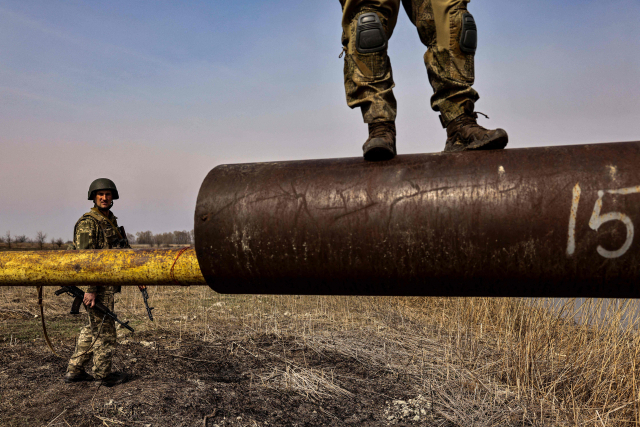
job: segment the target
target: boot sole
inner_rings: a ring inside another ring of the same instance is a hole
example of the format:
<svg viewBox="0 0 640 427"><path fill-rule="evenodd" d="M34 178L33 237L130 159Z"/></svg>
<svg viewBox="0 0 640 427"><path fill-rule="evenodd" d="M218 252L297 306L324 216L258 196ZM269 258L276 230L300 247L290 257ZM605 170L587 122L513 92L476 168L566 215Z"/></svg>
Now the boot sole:
<svg viewBox="0 0 640 427"><path fill-rule="evenodd" d="M462 146L459 148L449 147L445 147L444 152L455 152L472 151L493 150L504 149L508 143L508 134L502 129L496 129L498 135L492 139L480 142L473 143L467 146Z"/></svg>
<svg viewBox="0 0 640 427"><path fill-rule="evenodd" d="M86 376L88 377L73 378L69 378L65 377L64 380L64 382L68 384L72 383L83 382L89 382L94 381L94 378L90 376Z"/></svg>
<svg viewBox="0 0 640 427"><path fill-rule="evenodd" d="M381 141L377 141L377 138L369 141L363 149L363 156L366 161L383 161L392 159L396 156L396 152L389 147L385 142Z"/></svg>
<svg viewBox="0 0 640 427"><path fill-rule="evenodd" d="M504 149L508 143L508 137L507 132L501 129L496 129L496 133L499 133L496 137L483 143L479 145L474 146L473 144L466 149L468 150L489 150Z"/></svg>

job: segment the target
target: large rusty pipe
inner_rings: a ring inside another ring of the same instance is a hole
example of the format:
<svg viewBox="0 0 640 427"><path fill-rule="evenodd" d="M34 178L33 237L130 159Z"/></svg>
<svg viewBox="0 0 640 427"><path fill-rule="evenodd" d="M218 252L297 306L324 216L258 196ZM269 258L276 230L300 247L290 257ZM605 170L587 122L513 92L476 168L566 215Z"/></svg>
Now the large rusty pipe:
<svg viewBox="0 0 640 427"><path fill-rule="evenodd" d="M195 243L198 260L207 283L218 293L469 296L574 297L640 298L640 245L634 229L640 222L640 142L603 144L549 147L480 152L405 155L388 162L365 162L360 158L226 165L216 167L208 174L200 189L195 214Z"/></svg>
<svg viewBox="0 0 640 427"><path fill-rule="evenodd" d="M0 252L0 283L4 286L43 286L120 285L124 286L141 285L185 286L192 285L205 285L204 280L200 272L194 249L179 249L139 250L123 249L118 250L50 251L12 251Z"/></svg>

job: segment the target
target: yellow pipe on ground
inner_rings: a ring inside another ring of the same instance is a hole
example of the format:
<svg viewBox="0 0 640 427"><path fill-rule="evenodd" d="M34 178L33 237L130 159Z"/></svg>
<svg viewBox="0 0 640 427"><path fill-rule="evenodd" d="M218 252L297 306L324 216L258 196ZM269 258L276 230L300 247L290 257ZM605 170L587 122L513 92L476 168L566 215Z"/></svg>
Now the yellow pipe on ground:
<svg viewBox="0 0 640 427"><path fill-rule="evenodd" d="M8 251L0 252L0 286L54 286L119 285L123 286L144 285L176 286L207 285L201 273L194 249L184 248L182 249L160 249L156 250L140 249L87 250L77 251Z"/></svg>

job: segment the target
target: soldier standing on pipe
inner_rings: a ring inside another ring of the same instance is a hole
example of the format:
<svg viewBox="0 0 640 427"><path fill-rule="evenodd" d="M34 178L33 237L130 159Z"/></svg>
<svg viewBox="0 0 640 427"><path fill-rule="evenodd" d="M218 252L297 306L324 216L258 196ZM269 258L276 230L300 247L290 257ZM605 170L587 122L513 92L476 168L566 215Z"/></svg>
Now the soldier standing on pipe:
<svg viewBox="0 0 640 427"><path fill-rule="evenodd" d="M508 144L508 134L502 129L488 130L478 125L474 105L479 98L478 93L471 87L474 81L474 56L477 44L477 28L473 17L467 10L467 3L471 0L402 0L403 5L412 23L416 26L421 40L428 48L424 58L430 83L434 92L431 98L431 108L440 113L440 122L448 133L444 151L502 149ZM342 40L345 55L344 78L347 103L351 108L360 107L365 122L369 127L369 137L363 146L364 159L372 161L392 159L396 154L396 135L395 120L397 112L396 100L392 91L394 85L390 61L387 54L388 42L396 24L401 0L341 0L343 13L342 22L343 31Z"/></svg>
<svg viewBox="0 0 640 427"><path fill-rule="evenodd" d="M127 378L126 374L111 372L113 354L115 350L117 338L114 321L110 316L105 316L97 310L92 308L96 302L100 302L113 312L114 306L114 294L120 292L120 286L90 286L86 291L83 302L88 312L90 324L82 329L78 338L75 351L69 362L64 380L68 383L82 381L101 380L104 385L111 386L125 382ZM74 250L93 249L130 248L123 227L118 227L117 219L110 210L113 205L113 201L119 198L118 190L112 180L104 178L98 178L91 183L88 193L88 200L94 201L94 207L77 221L74 228ZM93 377L85 372L85 366L93 355Z"/></svg>

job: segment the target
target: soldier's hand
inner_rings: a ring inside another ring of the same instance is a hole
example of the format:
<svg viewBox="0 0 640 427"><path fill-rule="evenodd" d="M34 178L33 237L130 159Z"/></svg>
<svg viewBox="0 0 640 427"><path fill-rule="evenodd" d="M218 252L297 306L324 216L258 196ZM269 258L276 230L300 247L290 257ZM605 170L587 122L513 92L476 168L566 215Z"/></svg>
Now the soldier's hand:
<svg viewBox="0 0 640 427"><path fill-rule="evenodd" d="M84 295L83 303L88 307L92 308L93 307L95 303L96 295L95 293L90 293L86 292Z"/></svg>

